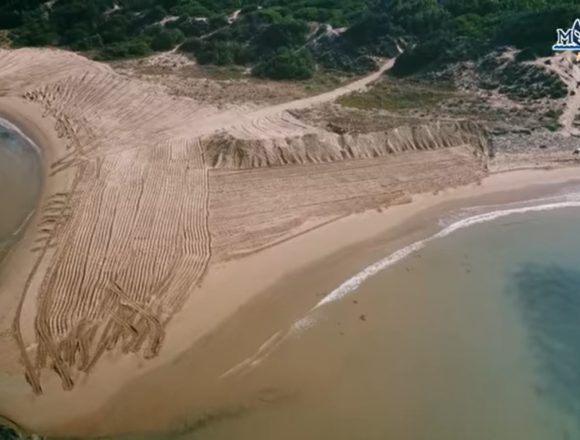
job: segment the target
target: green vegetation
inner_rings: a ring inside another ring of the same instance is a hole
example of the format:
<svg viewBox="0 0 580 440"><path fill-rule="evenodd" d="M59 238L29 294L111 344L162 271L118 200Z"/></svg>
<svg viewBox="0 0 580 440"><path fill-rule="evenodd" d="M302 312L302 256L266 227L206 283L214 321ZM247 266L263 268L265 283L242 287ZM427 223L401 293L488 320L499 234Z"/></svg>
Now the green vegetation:
<svg viewBox="0 0 580 440"><path fill-rule="evenodd" d="M0 440L18 440L21 438L18 434L17 432L10 428L2 425L0 425Z"/></svg>
<svg viewBox="0 0 580 440"><path fill-rule="evenodd" d="M181 51L194 55L201 64L256 66L256 75L282 79L306 79L312 76L315 66L312 52L304 47L316 29L315 22L337 26L350 26L366 11L372 0L267 0L263 1L225 0L0 0L0 29L8 29L13 46L56 46L84 52L102 60L107 60L145 56L153 52L170 50L181 44Z"/></svg>
<svg viewBox="0 0 580 440"><path fill-rule="evenodd" d="M425 110L433 108L454 97L456 94L455 90L450 86L446 87L429 87L423 84L415 84L409 81L393 80L384 80L365 92L356 93L348 95L340 99L339 103L345 106L361 109L381 109L399 113L415 110Z"/></svg>
<svg viewBox="0 0 580 440"><path fill-rule="evenodd" d="M253 68L256 75L279 79L306 79L312 76L316 68L362 73L376 68L375 56L395 56L400 45L406 48L404 54L400 56L393 71L396 75L403 76L440 67L453 62L478 58L503 45L513 45L522 50L517 61L529 60L549 52L554 41L556 27L568 27L580 13L578 0L0 0L0 29L8 29L13 46L56 46L86 52L100 59L111 59L144 56L156 51L167 51L179 46L181 51L193 55L201 64L234 65ZM346 32L335 32L338 27L346 27Z"/></svg>
<svg viewBox="0 0 580 440"><path fill-rule="evenodd" d="M536 57L549 55L556 38L556 28L570 28L575 18L580 17L580 5L575 0L443 0L439 2L432 0L395 0L385 2L387 12L391 10L392 21L403 26L406 31L412 29L415 45L398 59L394 71L398 75L403 76L458 61L477 59L498 47L510 45L522 50L522 54L517 61L525 61ZM422 24L427 11L429 16L437 18L437 27ZM396 20L404 5L406 9L406 24Z"/></svg>
<svg viewBox="0 0 580 440"><path fill-rule="evenodd" d="M287 50L281 50L271 58L262 62L255 67L254 72L256 75L270 78L278 80L290 79L301 80L309 79L313 76L314 62L311 56L306 52L294 52Z"/></svg>
<svg viewBox="0 0 580 440"><path fill-rule="evenodd" d="M479 87L486 89L496 89L501 93L515 100L538 99L546 98L555 99L563 98L567 95L568 91L567 87L555 73L547 71L537 66L502 60L492 53L492 54L483 58L479 64L477 70L480 80Z"/></svg>

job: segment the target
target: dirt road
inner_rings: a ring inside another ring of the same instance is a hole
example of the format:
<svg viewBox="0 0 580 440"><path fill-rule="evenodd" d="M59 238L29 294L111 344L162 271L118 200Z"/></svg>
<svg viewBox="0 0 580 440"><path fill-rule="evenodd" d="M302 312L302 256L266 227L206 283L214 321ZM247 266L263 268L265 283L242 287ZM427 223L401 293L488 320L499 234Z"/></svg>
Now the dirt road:
<svg viewBox="0 0 580 440"><path fill-rule="evenodd" d="M385 72L393 67L395 59L390 59L383 63L379 69L365 77L326 93L302 99L263 108L244 114L233 112L226 112L214 115L200 122L198 129L198 136L206 136L220 130L226 130L232 127L255 126L259 124L255 121L279 118L282 113L292 110L299 110L333 101L347 94L362 90L380 78ZM255 135L271 134L261 131ZM283 130L278 134L284 134Z"/></svg>
<svg viewBox="0 0 580 440"><path fill-rule="evenodd" d="M575 119L580 109L580 65L574 62L575 54L563 53L561 56L553 57L550 64L544 64L549 58L539 59L534 63L556 73L568 87L569 93L566 101L565 108L560 118L561 132L564 136L580 135L580 130L574 124Z"/></svg>

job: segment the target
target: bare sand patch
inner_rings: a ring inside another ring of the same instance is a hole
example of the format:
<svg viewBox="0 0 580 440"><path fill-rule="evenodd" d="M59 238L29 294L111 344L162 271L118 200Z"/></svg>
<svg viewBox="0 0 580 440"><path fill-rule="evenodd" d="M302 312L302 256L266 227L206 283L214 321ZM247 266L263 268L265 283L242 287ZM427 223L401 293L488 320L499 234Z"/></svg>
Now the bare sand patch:
<svg viewBox="0 0 580 440"><path fill-rule="evenodd" d="M518 171L492 176L483 180L482 184L446 190L436 195L428 194L417 196L412 203L393 207L383 212L370 211L352 215L273 247L243 258L211 266L200 289L196 290L168 326L167 337L160 356L138 367L135 358L102 363L90 380L101 382L102 387L94 387L87 383L68 394L74 401L90 394L91 402L74 408L64 395L58 400L60 408L67 407L70 412L53 411L47 403L35 402L32 410L27 401L18 411L34 415L34 423L56 434L82 435L107 435L115 433L173 430L185 421L234 408L241 402L252 402L262 397L255 395L256 389L244 386L243 374L238 380L223 375L250 357L274 335L302 317L326 294L350 276L395 249L430 233L436 226L432 221L452 209L483 203L503 203L537 197L580 179L579 171L574 168L548 171ZM53 402L59 391L55 390L48 396ZM118 378L119 374L125 374L123 382ZM184 346L184 340L192 345L188 348Z"/></svg>

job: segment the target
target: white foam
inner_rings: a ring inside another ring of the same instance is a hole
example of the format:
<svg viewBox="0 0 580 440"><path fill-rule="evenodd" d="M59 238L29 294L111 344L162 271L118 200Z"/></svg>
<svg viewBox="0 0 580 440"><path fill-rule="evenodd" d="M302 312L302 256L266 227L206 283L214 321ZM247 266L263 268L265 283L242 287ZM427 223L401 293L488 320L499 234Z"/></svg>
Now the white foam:
<svg viewBox="0 0 580 440"><path fill-rule="evenodd" d="M415 252L424 247L428 240L423 240L412 244L397 251L385 258L368 267L342 284L321 300L313 309L313 310L340 299L342 297L358 288L361 284L363 282L377 273L398 262Z"/></svg>
<svg viewBox="0 0 580 440"><path fill-rule="evenodd" d="M341 299L355 290L365 281L377 273L393 265L424 247L427 243L436 239L446 237L457 231L474 225L488 222L511 215L532 212L538 212L566 208L576 208L580 207L580 200L578 195L567 195L565 201L551 203L499 210L476 215L456 221L446 227L436 234L424 240L418 241L395 252L361 271L346 281L321 300L311 311L323 306Z"/></svg>
<svg viewBox="0 0 580 440"><path fill-rule="evenodd" d="M6 119L0 118L0 126L4 127L4 128L14 132L22 138L40 155L41 151L37 144L29 137L18 127Z"/></svg>
<svg viewBox="0 0 580 440"><path fill-rule="evenodd" d="M259 348L255 354L245 359L229 369L220 376L221 379L234 375L239 375L243 373L246 373L261 363L285 338L288 332L283 335L280 330L267 339Z"/></svg>
<svg viewBox="0 0 580 440"><path fill-rule="evenodd" d="M580 194L572 193L557 198L541 199L526 202L528 206L521 206L505 209L501 209L472 216L458 220L450 224L434 235L426 239L411 244L397 251L369 266L343 283L327 295L318 303L303 317L297 321L284 333L279 332L267 340L257 351L254 355L246 359L223 374L222 378L232 375L238 375L245 371L247 373L267 357L283 342L289 337L296 336L314 326L317 320L316 314L319 308L339 300L353 292L364 282L379 272L397 263L423 248L430 242L439 238L444 238L462 229L512 215L533 212L539 212L567 208L580 208ZM560 200L555 202L532 205L528 203L551 200Z"/></svg>

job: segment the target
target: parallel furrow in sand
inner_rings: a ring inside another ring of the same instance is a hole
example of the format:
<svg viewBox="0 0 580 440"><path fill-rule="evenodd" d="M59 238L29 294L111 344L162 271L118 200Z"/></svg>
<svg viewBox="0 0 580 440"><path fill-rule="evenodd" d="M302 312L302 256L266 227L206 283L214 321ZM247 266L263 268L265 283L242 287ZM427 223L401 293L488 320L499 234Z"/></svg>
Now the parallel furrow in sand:
<svg viewBox="0 0 580 440"><path fill-rule="evenodd" d="M163 186L158 177L164 173L164 165L159 161L155 161L155 169L148 169L145 184L143 206L145 209L139 217L133 232L139 234L134 241L140 244L138 252L131 256L131 262L132 268L128 271L130 275L125 279L122 280L126 289L134 294L137 301L142 301L146 293L148 279L155 278L155 274L151 269L158 264L156 252L163 252L163 249L156 249L157 245L155 235L161 231L155 231L156 222L160 212L154 208L162 196ZM151 255L154 248L156 253Z"/></svg>
<svg viewBox="0 0 580 440"><path fill-rule="evenodd" d="M93 234L95 233L93 225L100 218L106 218L103 214L103 205L106 199L105 188L100 185L97 179L92 178L94 185L85 186L79 187L77 198L80 203L75 210L79 212L81 217L75 225L69 231L67 239L80 244L83 251L79 254L84 262L91 253L90 240L94 240ZM61 289L66 289L69 285L77 285L74 260L79 257L73 254L74 246L64 242L66 251L65 255L67 259L66 264L56 264L59 266L69 269L61 279L62 284L55 286ZM102 166L96 164L92 164L89 175L96 176L98 172L102 177L108 178L115 164L109 163ZM99 247L102 243L99 239L95 245Z"/></svg>
<svg viewBox="0 0 580 440"><path fill-rule="evenodd" d="M45 306L51 325L52 336L60 342L69 336L74 327L73 323L76 319L76 310L81 302L92 306L92 295L88 294L84 285L88 273L93 276L95 269L91 263L91 253L96 251L100 245L102 238L102 230L91 230L89 234L79 234L80 242L86 243L84 255L80 256L69 252L62 264L66 267L75 267L74 271L68 271L59 287L54 288L48 287L49 292L46 296L52 300ZM100 204L96 209L97 219L105 213ZM75 292L75 295L65 295L71 291ZM103 191L101 199L105 196Z"/></svg>
<svg viewBox="0 0 580 440"><path fill-rule="evenodd" d="M116 324L127 335L127 329L137 326L148 333L141 333L136 340L140 346L149 333L151 338L148 350L156 350L160 335L147 307L157 302L156 295L165 305L161 310L166 310L168 318L195 285L195 281L201 276L209 258L209 236L205 212L207 208L207 171L187 169L203 162L199 157L192 156L188 162L178 161L170 162L171 144L166 144L150 150L152 169L160 175L159 179L146 179L154 186L147 188L137 187L139 211L167 199L178 200L173 209L162 213L148 211L146 216L137 215L141 223L133 227L133 233L145 233L155 231L155 236L148 237L155 252L156 259L146 251L138 254L131 261L131 267L121 279L129 288L123 288L123 293L136 312L134 318L128 318L135 326L131 327L121 322ZM78 286L78 282L72 280L74 288L83 292L85 300L79 312L77 303L65 303L66 308L74 313L63 326L69 331L63 331L62 322L58 328L58 335L65 338L60 341L61 350L70 362L74 362L76 352L83 345L82 366L87 364L86 338L82 338L80 328L85 323L79 319L87 316L87 301L92 310L99 309L99 298L92 292L86 293L87 286ZM195 244L182 244L181 257L178 265L174 264L176 260L175 250L179 248L180 226L171 220L182 218L182 208L189 205L195 213L186 220L193 224L191 239ZM93 364L106 348L111 348L111 341L119 340L119 333L114 324L107 324L107 330L102 332L92 358ZM172 279L171 270L178 266L182 273L178 275L170 296L164 299L167 281ZM179 180L167 179L172 175L191 176L192 187L190 192L183 191ZM107 249L95 249L89 244L90 253L107 252ZM108 243L112 240L98 235L96 241ZM59 367L60 375L68 374L65 367ZM129 223L117 216L116 223L121 224ZM100 273L94 267L85 272ZM99 210L104 210L100 203L95 203ZM96 215L93 211L87 210L90 216ZM88 313L88 319L98 318ZM48 353L54 356L54 350L48 349ZM85 264L90 265L94 260L87 260ZM195 254L192 258L188 255L191 251ZM82 344L73 340L81 338ZM199 154L199 147L192 150ZM61 313L57 313L58 319L61 320ZM197 245L205 241L206 245ZM205 222L205 227L198 227ZM115 317L121 316L115 312Z"/></svg>
<svg viewBox="0 0 580 440"><path fill-rule="evenodd" d="M135 228L130 228L135 218L127 218L127 203L119 209L121 192L125 190L132 196L131 187L120 175L116 175L118 187L95 187L75 198L81 203L73 206L76 216L69 223L62 238L53 263L58 269L50 265L39 299L40 307L37 323L37 331L40 342L38 352L40 359L47 353L63 378L65 387L70 387L72 383L68 367L75 362L75 353L78 347L82 352L82 364L86 366L90 347L86 346L94 336L100 336L101 342L93 359L98 359L98 352L102 347L111 348L117 337L115 325L105 324L105 330L95 333L92 325L85 326L91 331L84 335L85 320L97 322L109 311L107 285L111 274L134 285L131 295L124 297L129 304L117 306L131 309L132 313L142 317L155 327L155 319L140 304L149 304L156 299L148 297L169 279L168 272L176 257L176 227L172 219L179 218L179 212L165 212L165 216L154 209L159 203L173 199L180 193L176 183L166 182L172 171L162 156L169 146L152 147L153 156L149 165L151 174L161 176L152 180L154 191L146 191L153 198L145 203L148 211L155 213L138 233L142 235L143 251L127 263L121 274L110 260L112 243L118 243L125 248L134 240ZM108 123L116 119L117 126L110 127L109 136L118 143L128 142L145 122L153 124L152 132L160 132L165 124L154 124L171 105L154 106L155 96L151 94L143 96L139 88L124 87L128 82L123 80L107 81L112 75L83 72L78 81L67 80L58 84L46 85L38 90L35 99L42 102L47 112L56 118L59 135L75 137L78 131L67 114L76 113L72 119L95 118L89 112L94 112ZM142 208L143 177L135 188L137 204ZM120 319L118 327L127 329L123 322L127 317L127 309L112 314ZM96 180L102 179L112 172L106 168L112 165L109 161ZM114 237L113 225L120 225L121 237ZM152 136L142 135L144 140L150 142ZM104 131L105 125L100 129L98 123L92 128ZM61 164L74 165L74 159ZM121 174L128 170L118 169ZM148 331L156 331L150 326ZM106 96L114 93L118 96Z"/></svg>
<svg viewBox="0 0 580 440"><path fill-rule="evenodd" d="M44 281L41 287L39 298L45 304L50 298L49 288L47 284L51 282L56 267L53 263L49 268L47 272L47 276ZM70 251L68 246L66 247L61 247L63 250L57 257L56 261L61 261L65 259L67 255ZM77 276L78 272L70 270L68 274L71 278ZM58 328L52 328L52 334L60 334L60 329ZM59 285L54 288L61 290L66 287L63 285ZM65 265L62 269L70 268L70 265ZM69 301L73 301L75 298L68 298ZM49 319L53 320L54 318L49 315ZM83 211L84 214L88 214L88 211ZM67 297L62 298L67 300ZM59 318L59 323L61 322ZM58 310L55 312L58 313Z"/></svg>
<svg viewBox="0 0 580 440"><path fill-rule="evenodd" d="M191 271L188 276L183 279L181 290L182 294L174 298L171 307L180 307L187 295L188 289L192 289L203 275L211 257L211 238L209 230L209 173L207 169L191 171L187 172L191 197L184 205L187 209L184 213L185 236L191 238L183 245L186 256L186 260L191 267ZM204 160L200 141L196 140L188 149L193 155L195 164L203 164Z"/></svg>
<svg viewBox="0 0 580 440"><path fill-rule="evenodd" d="M71 255L70 249L64 256L64 260L60 268L66 270L65 277L65 282L60 285L63 286L57 289L49 287L50 291L49 295L59 295L56 300L60 300L62 297L71 298L84 301L88 304L92 303L91 298L86 296L80 289L76 280L71 282L70 280L75 278L74 274L76 271L66 269L74 267L76 263L84 267L85 274L88 270L86 260L76 255ZM70 323L74 316L70 310L72 306L68 306L66 324L64 329L53 330L51 337L63 342L72 330L70 327ZM38 319L43 320L43 311L52 317L55 314L46 306L41 308ZM66 294L72 290L74 295ZM84 238L81 234L80 239ZM61 325L64 325L61 320ZM47 301L48 305L51 303ZM90 235L88 238L92 238Z"/></svg>

